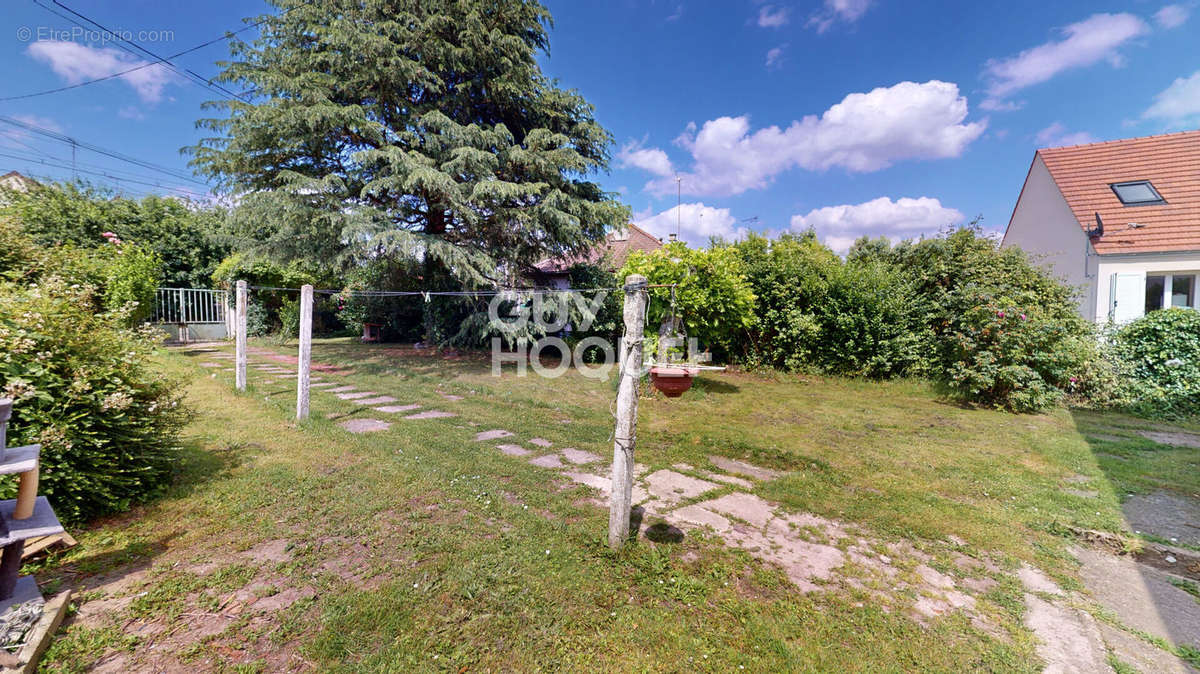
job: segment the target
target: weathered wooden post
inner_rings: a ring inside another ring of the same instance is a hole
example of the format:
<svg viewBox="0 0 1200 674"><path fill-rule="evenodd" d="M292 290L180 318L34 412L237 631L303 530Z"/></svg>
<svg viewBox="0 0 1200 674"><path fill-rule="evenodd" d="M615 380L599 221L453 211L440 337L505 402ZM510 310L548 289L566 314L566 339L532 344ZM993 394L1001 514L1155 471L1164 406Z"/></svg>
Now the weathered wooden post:
<svg viewBox="0 0 1200 674"><path fill-rule="evenodd" d="M236 352L235 365L235 385L238 390L245 390L247 381L246 373L247 363L246 343L247 337L247 309L248 293L246 281L240 279L236 284L236 323L235 348Z"/></svg>
<svg viewBox="0 0 1200 674"><path fill-rule="evenodd" d="M623 316L625 327L624 336L620 345L618 394L617 398L608 541L610 548L616 549L622 546L629 535L638 401L638 383L642 372L643 338L647 299L647 279L641 275L634 274L625 278L625 295Z"/></svg>
<svg viewBox="0 0 1200 674"><path fill-rule="evenodd" d="M305 420L309 415L310 373L313 297L313 286L307 284L301 287L300 304L299 347L297 389L297 403L296 414L297 420Z"/></svg>

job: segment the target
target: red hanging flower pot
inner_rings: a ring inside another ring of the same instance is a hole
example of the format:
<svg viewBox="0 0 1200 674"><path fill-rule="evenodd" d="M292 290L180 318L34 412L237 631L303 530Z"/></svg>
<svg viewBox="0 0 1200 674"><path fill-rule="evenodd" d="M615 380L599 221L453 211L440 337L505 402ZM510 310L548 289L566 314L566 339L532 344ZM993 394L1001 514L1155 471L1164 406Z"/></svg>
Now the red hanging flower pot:
<svg viewBox="0 0 1200 674"><path fill-rule="evenodd" d="M684 366L651 366L650 371L651 384L666 396L672 398L679 397L692 386L694 377L698 374L698 369Z"/></svg>

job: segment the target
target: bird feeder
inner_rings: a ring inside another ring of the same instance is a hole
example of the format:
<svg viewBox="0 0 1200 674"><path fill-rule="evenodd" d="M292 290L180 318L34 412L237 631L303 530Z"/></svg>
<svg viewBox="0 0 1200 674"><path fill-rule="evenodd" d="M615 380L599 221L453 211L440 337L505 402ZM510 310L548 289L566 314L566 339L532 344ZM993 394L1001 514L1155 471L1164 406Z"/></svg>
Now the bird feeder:
<svg viewBox="0 0 1200 674"><path fill-rule="evenodd" d="M666 396L672 398L678 397L691 388L694 378L698 373L698 369L685 364L665 364L650 366L650 377L652 385Z"/></svg>

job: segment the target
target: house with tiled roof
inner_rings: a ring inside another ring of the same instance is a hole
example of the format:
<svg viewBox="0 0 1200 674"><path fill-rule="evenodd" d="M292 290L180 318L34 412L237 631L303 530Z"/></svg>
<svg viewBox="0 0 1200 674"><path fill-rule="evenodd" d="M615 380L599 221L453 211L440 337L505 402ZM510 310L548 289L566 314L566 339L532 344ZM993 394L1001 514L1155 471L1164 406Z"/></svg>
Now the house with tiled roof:
<svg viewBox="0 0 1200 674"><path fill-rule="evenodd" d="M27 177L16 171L10 171L0 177L0 188L26 193L40 185L37 181Z"/></svg>
<svg viewBox="0 0 1200 674"><path fill-rule="evenodd" d="M1001 245L1020 247L1042 261L1068 283L1081 288L1080 313L1091 321L1124 323L1166 306L1200 308L1196 284L1200 274L1200 130L1040 150L1035 154Z"/></svg>
<svg viewBox="0 0 1200 674"><path fill-rule="evenodd" d="M565 257L544 259L534 265L534 282L540 286L561 289L570 288L568 271L576 264L592 264L599 265L611 271L621 268L631 253L636 250L652 252L663 247L662 241L634 224L630 223L623 229L619 229L608 234L604 242L591 248L583 254Z"/></svg>

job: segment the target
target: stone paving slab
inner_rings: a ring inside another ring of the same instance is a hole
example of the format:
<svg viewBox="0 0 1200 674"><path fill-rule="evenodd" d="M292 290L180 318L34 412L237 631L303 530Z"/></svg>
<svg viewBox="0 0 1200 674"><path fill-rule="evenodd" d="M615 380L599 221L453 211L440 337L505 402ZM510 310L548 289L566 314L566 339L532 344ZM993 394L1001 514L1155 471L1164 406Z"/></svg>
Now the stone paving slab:
<svg viewBox="0 0 1200 674"><path fill-rule="evenodd" d="M606 497L611 494L611 478L598 476L590 473L574 472L569 471L562 474L577 483L591 487L598 490Z"/></svg>
<svg viewBox="0 0 1200 674"><path fill-rule="evenodd" d="M377 405L396 402L397 399L390 396L384 395L371 398L359 399L355 402L359 404L368 405Z"/></svg>
<svg viewBox="0 0 1200 674"><path fill-rule="evenodd" d="M339 425L348 431L355 433L361 433L387 430L393 424L381 420L373 419L352 419L341 422Z"/></svg>
<svg viewBox="0 0 1200 674"><path fill-rule="evenodd" d="M375 410L386 413L398 413L412 411L420 408L422 406L418 404L408 404L404 405L393 405L374 407Z"/></svg>
<svg viewBox="0 0 1200 674"><path fill-rule="evenodd" d="M661 509L669 508L683 500L692 498L718 488L718 484L695 478L667 469L663 469L648 475L644 478L645 488L649 496L653 498L653 505L647 507L657 512Z"/></svg>
<svg viewBox="0 0 1200 674"><path fill-rule="evenodd" d="M205 368L220 368L225 366L221 363L213 362L202 362L198 364Z"/></svg>
<svg viewBox="0 0 1200 674"><path fill-rule="evenodd" d="M1125 631L1104 622L1096 622L1107 646L1114 651L1119 659L1136 668L1138 672L1161 674L1195 674L1198 670L1191 668L1181 659Z"/></svg>
<svg viewBox="0 0 1200 674"><path fill-rule="evenodd" d="M1174 542L1200 546L1200 500L1165 491L1157 491L1147 494L1136 494L1127 498L1121 507L1129 526L1136 531L1153 534Z"/></svg>
<svg viewBox="0 0 1200 674"><path fill-rule="evenodd" d="M477 433L475 437L475 441L486 441L513 436L513 433L509 431L500 429L494 429Z"/></svg>
<svg viewBox="0 0 1200 674"><path fill-rule="evenodd" d="M832 579L837 569L847 562L845 554L836 547L797 539L787 539L780 541L778 537L735 525L732 530L724 534L726 541L744 549L759 558L779 565L791 581L805 593L822 589L820 582Z"/></svg>
<svg viewBox="0 0 1200 674"><path fill-rule="evenodd" d="M1081 579L1094 599L1106 608L1119 615L1122 622L1129 626L1163 639L1175 645L1200 646L1200 601L1182 589L1172 584L1168 574L1125 557L1117 557L1104 551L1079 546L1070 550L1082 564L1079 572Z"/></svg>
<svg viewBox="0 0 1200 674"><path fill-rule="evenodd" d="M1035 647L1038 655L1045 665L1045 672L1112 672L1106 661L1107 650L1095 620L1084 611L1057 605L1046 601L1032 594L1026 593L1024 597L1026 608L1024 619L1025 626L1039 637Z"/></svg>
<svg viewBox="0 0 1200 674"><path fill-rule="evenodd" d="M756 466L742 461L716 455L712 455L708 458L714 465L724 471L738 474L760 480L772 480L778 478L781 474L780 472Z"/></svg>
<svg viewBox="0 0 1200 674"><path fill-rule="evenodd" d="M342 400L357 400L359 399L378 395L374 392L363 392L359 392L339 393L335 395Z"/></svg>
<svg viewBox="0 0 1200 674"><path fill-rule="evenodd" d="M314 383L310 382L310 388L319 388L324 387L335 386L336 384L332 382L322 382Z"/></svg>
<svg viewBox="0 0 1200 674"><path fill-rule="evenodd" d="M584 465L600 461L601 457L593 453L587 451L570 448L561 450L561 454L566 461L576 465Z"/></svg>
<svg viewBox="0 0 1200 674"><path fill-rule="evenodd" d="M739 477L717 473L706 472L705 474L709 479L735 486L747 489L751 489L754 485L749 481Z"/></svg>
<svg viewBox="0 0 1200 674"><path fill-rule="evenodd" d="M1137 431L1140 435L1157 443L1162 444L1195 448L1200 448L1200 435L1184 432Z"/></svg>
<svg viewBox="0 0 1200 674"><path fill-rule="evenodd" d="M731 521L723 516L708 510L698 505L691 505L671 511L670 518L684 524L702 527L707 526L719 533L723 533L732 529L733 525Z"/></svg>
<svg viewBox="0 0 1200 674"><path fill-rule="evenodd" d="M757 496L741 492L735 492L718 498L697 504L702 508L740 519L760 528L765 527L775 514L774 509L770 503Z"/></svg>
<svg viewBox="0 0 1200 674"><path fill-rule="evenodd" d="M464 399L464 397L460 395L452 394L448 394L440 393L441 397L448 401L460 401Z"/></svg>
<svg viewBox="0 0 1200 674"><path fill-rule="evenodd" d="M332 389L329 389L325 392L332 393L341 393L353 391L356 389L356 386L347 385Z"/></svg>
<svg viewBox="0 0 1200 674"><path fill-rule="evenodd" d="M533 452L518 445L510 444L501 444L496 447L503 453L510 456L527 456Z"/></svg>
<svg viewBox="0 0 1200 674"><path fill-rule="evenodd" d="M536 437L529 440L530 444L543 448L549 448L553 446L553 443L540 437Z"/></svg>
<svg viewBox="0 0 1200 674"><path fill-rule="evenodd" d="M457 416L456 414L438 410L427 410L429 411L422 412L404 417L406 419L412 419L414 420L425 419L448 418Z"/></svg>
<svg viewBox="0 0 1200 674"><path fill-rule="evenodd" d="M560 468L564 466L563 462L558 454L550 454L538 457L530 459L530 463L534 465L546 468Z"/></svg>

